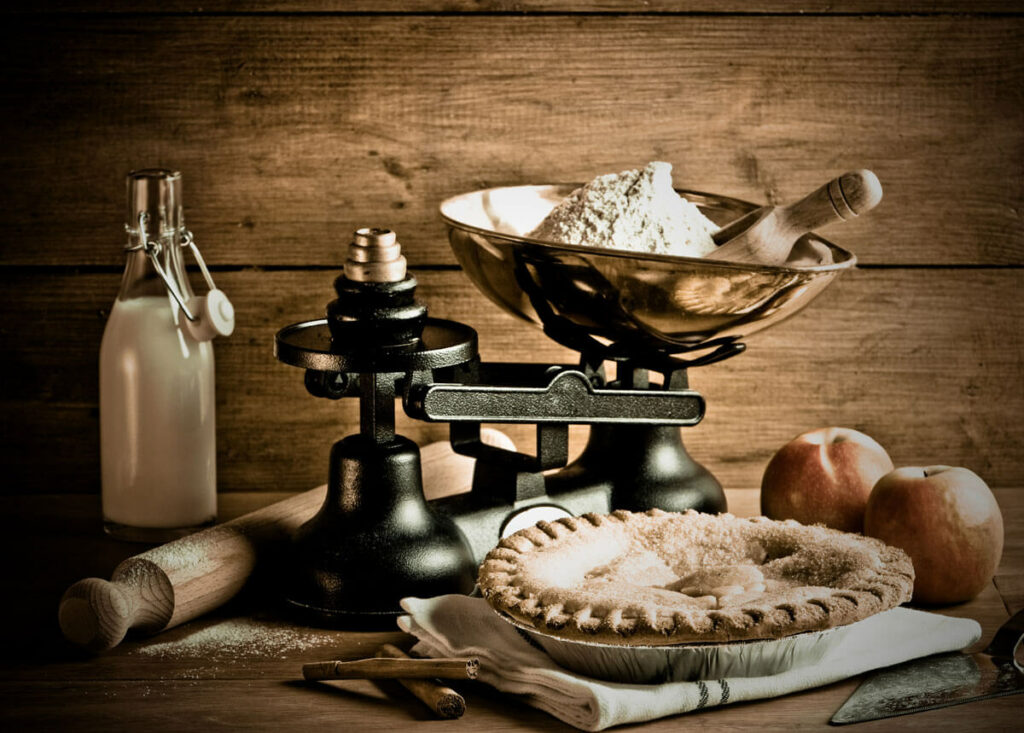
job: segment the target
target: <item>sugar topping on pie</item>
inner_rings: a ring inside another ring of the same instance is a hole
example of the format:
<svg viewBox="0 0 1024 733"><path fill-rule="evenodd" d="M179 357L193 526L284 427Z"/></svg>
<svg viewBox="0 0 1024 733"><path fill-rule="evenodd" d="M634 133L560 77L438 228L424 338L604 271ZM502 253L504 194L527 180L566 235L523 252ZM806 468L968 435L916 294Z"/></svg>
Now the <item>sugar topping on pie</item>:
<svg viewBox="0 0 1024 733"><path fill-rule="evenodd" d="M479 580L481 590L493 607L536 629L564 637L623 644L667 644L773 638L850 623L910 600L914 572L906 553L872 538L789 521L652 510L643 514L619 511L609 515L592 514L539 523L506 538L484 558Z"/></svg>

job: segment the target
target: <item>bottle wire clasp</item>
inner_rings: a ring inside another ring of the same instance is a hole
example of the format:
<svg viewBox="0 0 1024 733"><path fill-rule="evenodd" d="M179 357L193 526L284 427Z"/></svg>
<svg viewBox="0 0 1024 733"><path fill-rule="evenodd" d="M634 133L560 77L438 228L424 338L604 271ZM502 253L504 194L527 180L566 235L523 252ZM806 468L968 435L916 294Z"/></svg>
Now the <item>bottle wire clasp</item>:
<svg viewBox="0 0 1024 733"><path fill-rule="evenodd" d="M191 311L177 285L160 262L159 255L162 250L161 240L148 237L146 226L149 216L147 212L141 212L139 216L138 228L134 229L126 223L125 228L129 235L138 236L138 241L125 247L126 251L133 251L142 250L149 258L155 270L165 284L169 292L189 321L197 321L198 315ZM217 290L216 286L190 230L182 229L180 247L187 247L191 250L209 290Z"/></svg>
<svg viewBox="0 0 1024 733"><path fill-rule="evenodd" d="M158 239L152 239L147 235L148 212L140 212L138 222L138 229L134 230L126 223L126 230L133 239L125 248L129 251L142 250L148 257L157 273L186 318L187 329L197 341L208 341L218 336L230 336L234 329L235 321L234 308L224 292L217 288L191 232L183 227L165 233ZM181 239L176 245L191 250L208 288L206 295L194 297L187 302L176 282L160 262L159 255L162 250L162 240L180 235Z"/></svg>

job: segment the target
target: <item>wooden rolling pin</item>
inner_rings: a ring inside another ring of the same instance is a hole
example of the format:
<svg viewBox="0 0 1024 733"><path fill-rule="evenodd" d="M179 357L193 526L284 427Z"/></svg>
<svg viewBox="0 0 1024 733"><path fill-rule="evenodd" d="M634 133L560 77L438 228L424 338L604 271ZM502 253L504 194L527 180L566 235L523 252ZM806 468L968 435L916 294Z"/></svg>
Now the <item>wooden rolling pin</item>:
<svg viewBox="0 0 1024 733"><path fill-rule="evenodd" d="M781 207L766 206L756 209L724 227L712 236L719 247L706 258L711 259L754 264L781 265L786 263L794 243L803 235L825 225L854 218L875 207L882 198L881 186L876 175L867 169L846 173L824 185L796 203Z"/></svg>
<svg viewBox="0 0 1024 733"><path fill-rule="evenodd" d="M154 634L193 619L222 605L240 591L254 570L260 551L286 539L290 533L315 514L324 501L327 486L321 486L219 525L182 538L127 559L116 567L109 581L92 577L73 584L64 594L59 605L59 622L66 639L93 652L105 651L119 644L131 628L144 634ZM435 442L420 449L423 480L428 498L467 490L471 484L474 460L454 454L448 442ZM514 449L512 441L498 430L484 429L481 436L487 444Z"/></svg>

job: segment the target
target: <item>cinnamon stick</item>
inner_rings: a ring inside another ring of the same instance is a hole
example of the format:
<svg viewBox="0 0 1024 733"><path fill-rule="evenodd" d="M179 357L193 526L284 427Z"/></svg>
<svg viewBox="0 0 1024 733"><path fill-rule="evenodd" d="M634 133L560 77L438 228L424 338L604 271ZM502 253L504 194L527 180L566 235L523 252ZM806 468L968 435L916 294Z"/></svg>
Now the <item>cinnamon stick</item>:
<svg viewBox="0 0 1024 733"><path fill-rule="evenodd" d="M476 658L426 658L422 659L406 657L399 658L378 656L373 658L350 661L326 661L304 664L302 668L303 675L305 680L350 679L414 679L435 678L458 679L475 679L479 664Z"/></svg>
<svg viewBox="0 0 1024 733"><path fill-rule="evenodd" d="M425 679L407 679L398 679L402 685L441 718L454 719L462 716L466 707L464 698L453 689ZM384 644L377 652L377 657L381 657L417 661L411 658L398 648L389 644ZM475 678L478 667L478 660L473 659L475 663L471 679Z"/></svg>

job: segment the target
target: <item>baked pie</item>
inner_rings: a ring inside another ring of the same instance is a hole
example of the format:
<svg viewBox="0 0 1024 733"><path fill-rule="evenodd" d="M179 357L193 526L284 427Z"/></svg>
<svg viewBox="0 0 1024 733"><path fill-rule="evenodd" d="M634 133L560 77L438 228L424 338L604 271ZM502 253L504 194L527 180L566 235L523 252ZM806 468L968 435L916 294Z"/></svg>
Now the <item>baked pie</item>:
<svg viewBox="0 0 1024 733"><path fill-rule="evenodd" d="M479 577L480 590L494 608L540 631L564 638L627 645L659 645L777 638L849 624L910 600L915 572L907 554L876 539L821 527L764 518L741 519L728 514L675 513L653 510L643 513L619 511L606 515L588 514L535 525L507 537L484 558Z"/></svg>

